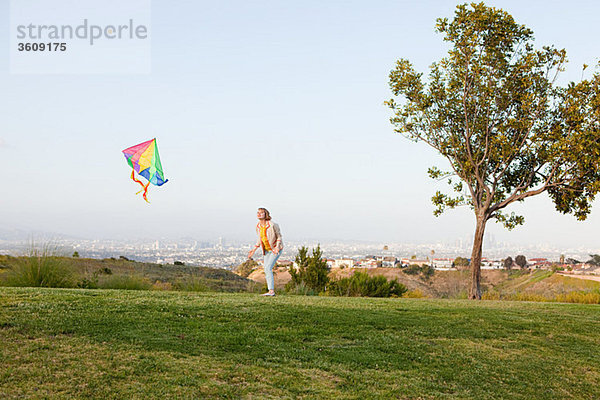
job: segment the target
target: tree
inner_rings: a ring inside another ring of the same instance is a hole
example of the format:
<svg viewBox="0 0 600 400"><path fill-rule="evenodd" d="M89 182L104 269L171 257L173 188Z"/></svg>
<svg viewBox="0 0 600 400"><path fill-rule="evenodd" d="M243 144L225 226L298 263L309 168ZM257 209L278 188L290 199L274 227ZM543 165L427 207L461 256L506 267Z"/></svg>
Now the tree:
<svg viewBox="0 0 600 400"><path fill-rule="evenodd" d="M79 258L80 256L78 252L79 251L74 251L73 255L71 256L74 258Z"/></svg>
<svg viewBox="0 0 600 400"><path fill-rule="evenodd" d="M503 262L504 269L509 270L511 269L513 264L513 260L512 257L508 256Z"/></svg>
<svg viewBox="0 0 600 400"><path fill-rule="evenodd" d="M590 254L591 259L586 262L588 264L590 264L596 266L600 266L600 255L596 254Z"/></svg>
<svg viewBox="0 0 600 400"><path fill-rule="evenodd" d="M474 3L457 6L453 21L443 18L437 20L436 29L452 47L445 58L431 65L428 84L422 82L422 74L417 72L408 60L400 59L390 74L390 86L395 97L384 103L395 112L391 120L397 132L414 141L422 141L437 150L448 162L448 172L432 167L428 171L431 178L447 180L452 190L449 195L438 191L432 198L435 208L434 215L439 216L446 210L465 205L473 210L476 222L471 258L471 280L469 298L480 299L482 243L487 222L492 219L510 229L524 223L523 216L506 213L505 208L511 204L544 192L548 194L559 212L572 213L580 220L584 220L590 212L591 203L600 189L600 74L595 73L591 79L561 87L555 85L556 78L566 65L566 51L547 46L537 51L533 46L533 32L502 10Z"/></svg>
<svg viewBox="0 0 600 400"><path fill-rule="evenodd" d="M523 255L517 255L515 258L515 263L521 267L521 269L524 269L527 265L527 261L525 256Z"/></svg>
<svg viewBox="0 0 600 400"><path fill-rule="evenodd" d="M454 261L453 262L453 266L458 267L468 267L470 263L468 259L463 257L456 257Z"/></svg>
<svg viewBox="0 0 600 400"><path fill-rule="evenodd" d="M307 287L318 292L324 291L326 286L329 281L327 264L325 260L323 260L322 253L319 245L312 252L311 256L308 255L308 248L303 246L299 249L295 260L298 270L292 266L291 266L289 270L292 280L291 282L296 286L303 282Z"/></svg>

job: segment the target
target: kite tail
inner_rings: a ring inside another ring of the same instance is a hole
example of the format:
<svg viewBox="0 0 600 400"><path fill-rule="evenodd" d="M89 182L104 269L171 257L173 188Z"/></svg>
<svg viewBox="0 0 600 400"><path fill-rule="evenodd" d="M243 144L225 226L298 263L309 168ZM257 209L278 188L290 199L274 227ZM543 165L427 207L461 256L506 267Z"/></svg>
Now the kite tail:
<svg viewBox="0 0 600 400"><path fill-rule="evenodd" d="M141 190L136 193L137 194L143 192L143 197L145 201L149 203L148 199L147 198L147 192L150 182L149 182L145 185L139 180L135 178L134 170L132 170L131 179L136 182L139 183L142 188Z"/></svg>
<svg viewBox="0 0 600 400"><path fill-rule="evenodd" d="M144 200L148 203L150 203L147 198L147 193L148 187L150 183L149 181L144 187L143 194L143 196Z"/></svg>

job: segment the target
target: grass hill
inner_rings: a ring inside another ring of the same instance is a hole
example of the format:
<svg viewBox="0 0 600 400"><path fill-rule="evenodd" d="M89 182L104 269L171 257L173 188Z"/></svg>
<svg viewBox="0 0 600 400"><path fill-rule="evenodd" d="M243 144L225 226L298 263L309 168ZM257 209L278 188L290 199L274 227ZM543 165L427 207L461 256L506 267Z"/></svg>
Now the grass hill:
<svg viewBox="0 0 600 400"><path fill-rule="evenodd" d="M161 398L245 399L270 398L341 399L600 399L600 322L597 305L520 302L417 299L383 299L280 295L271 299L248 293L210 293L34 288L0 288L0 361L0 398L83 398Z"/></svg>
<svg viewBox="0 0 600 400"><path fill-rule="evenodd" d="M592 291L597 294L600 304L600 282L579 279L568 277L546 270L482 270L482 287L487 299L540 300L555 300L557 296L573 292L587 292ZM414 293L420 293L425 297L458 299L467 298L467 290L471 279L469 270L449 271L436 271L432 277L425 277L421 275L411 275L404 273L402 269L396 268L374 268L372 269L331 269L330 278L337 279L348 276L358 270L363 271L371 275L382 275L389 279L396 279ZM275 269L275 281L276 287L283 288L291 278L289 274L285 268L280 267ZM247 277L263 284L265 278L261 268L252 273Z"/></svg>
<svg viewBox="0 0 600 400"><path fill-rule="evenodd" d="M264 272L259 268L250 273L246 278L224 269L178 265L143 263L122 259L92 259L48 256L44 255L37 257L13 257L0 255L0 286L39 286L126 289L177 290L192 291L247 292L258 292L265 286ZM543 270L482 270L482 286L485 299L496 299L600 303L600 282L578 279ZM459 299L467 298L467 290L470 280L469 270L451 271L436 271L431 277L420 274L411 275L398 268L352 269L331 269L330 279L338 279L346 277L359 270L363 271L370 275L381 275L389 279L396 279L409 289L408 297L416 297ZM54 285L37 285L29 283L7 284L10 268L22 269L29 276L31 271L45 268L61 270L61 274L69 275L67 280ZM279 267L274 270L276 287L281 291L291 278L286 268Z"/></svg>
<svg viewBox="0 0 600 400"><path fill-rule="evenodd" d="M40 259L51 264L50 268L63 268L71 273L70 286L130 289L155 289L159 290L180 289L192 291L217 291L234 292L258 290L258 284L224 269L180 265L160 264L137 262L125 259L94 259L63 257L41 256ZM7 276L9 267L26 268L30 257L13 257L0 255L0 279Z"/></svg>

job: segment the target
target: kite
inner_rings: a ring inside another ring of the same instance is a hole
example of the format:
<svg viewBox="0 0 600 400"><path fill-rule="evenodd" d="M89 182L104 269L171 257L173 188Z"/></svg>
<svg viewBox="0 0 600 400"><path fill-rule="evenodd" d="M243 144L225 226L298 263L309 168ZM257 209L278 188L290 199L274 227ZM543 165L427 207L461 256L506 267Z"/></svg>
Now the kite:
<svg viewBox="0 0 600 400"><path fill-rule="evenodd" d="M147 191L150 183L160 186L167 182L164 178L162 167L155 138L150 140L128 148L122 151L130 167L132 167L131 179L140 184L143 188L135 194L143 193L143 197L146 202L149 202L147 198ZM135 173L147 179L148 182L145 186L142 181L135 178Z"/></svg>

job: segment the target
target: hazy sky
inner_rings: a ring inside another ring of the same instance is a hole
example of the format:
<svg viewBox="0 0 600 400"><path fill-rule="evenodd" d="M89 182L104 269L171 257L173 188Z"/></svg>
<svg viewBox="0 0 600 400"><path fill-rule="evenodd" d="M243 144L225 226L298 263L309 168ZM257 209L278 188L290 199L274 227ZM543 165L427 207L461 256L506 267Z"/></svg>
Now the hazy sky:
<svg viewBox="0 0 600 400"><path fill-rule="evenodd" d="M288 238L367 240L387 242L428 242L469 236L475 228L471 210L455 210L435 219L430 198L440 186L426 176L427 167L444 164L432 149L394 134L384 100L389 99L388 74L397 58L408 58L423 72L448 49L434 29L436 17L452 17L457 1L243 1L220 2L152 1L151 43L152 73L144 75L10 75L8 59L0 60L0 168L3 177L0 192L0 223L2 227L56 232L87 237L178 237L252 239L256 207L268 207ZM595 64L600 54L600 4L593 1L520 1L489 1L534 30L538 46L550 44L566 48L571 61L562 81L580 79L582 63ZM557 213L544 194L509 209L525 213L526 224L509 233L493 222L487 226L497 239L525 243L545 242L572 246L579 243L600 249L600 202L596 200L592 214L586 223ZM149 188L150 205L134 194L138 190L120 150L157 136L167 185ZM8 0L0 1L0 49L8 55Z"/></svg>

